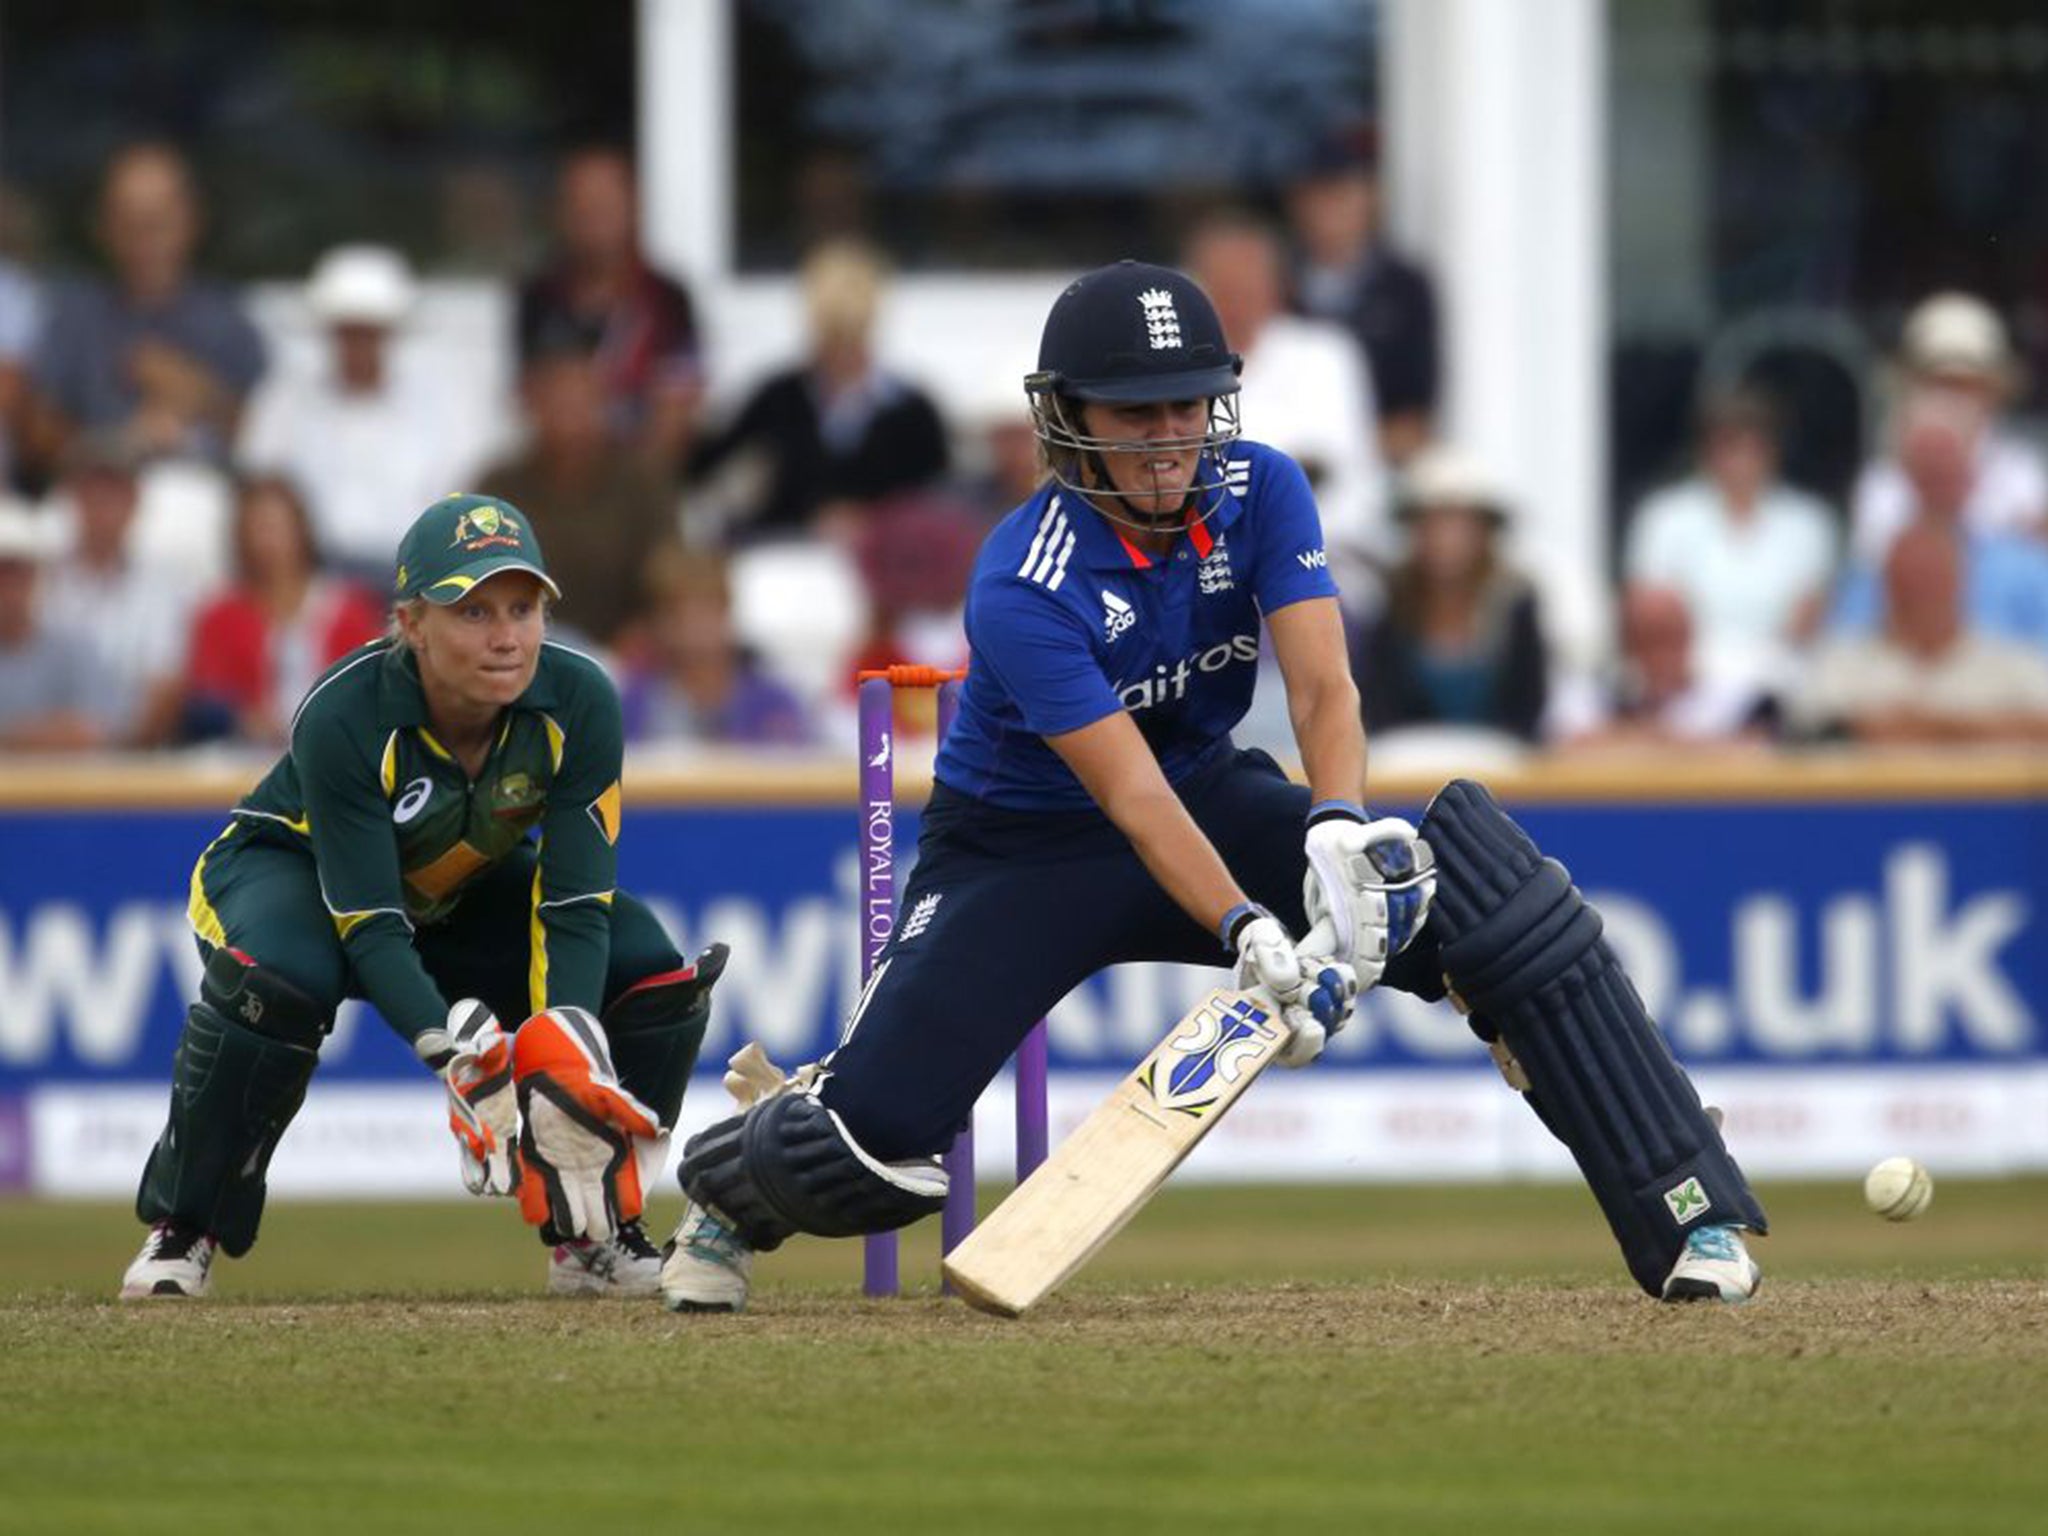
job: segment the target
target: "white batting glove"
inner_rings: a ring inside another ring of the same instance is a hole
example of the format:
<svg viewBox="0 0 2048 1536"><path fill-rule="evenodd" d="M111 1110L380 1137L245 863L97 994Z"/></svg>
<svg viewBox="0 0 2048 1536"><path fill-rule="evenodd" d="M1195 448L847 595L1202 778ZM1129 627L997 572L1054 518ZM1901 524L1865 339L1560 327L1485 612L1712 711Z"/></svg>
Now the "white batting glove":
<svg viewBox="0 0 2048 1536"><path fill-rule="evenodd" d="M450 1009L446 1031L428 1031L414 1047L441 1078L447 1091L450 1129L457 1140L462 1183L473 1196L511 1196L517 1191L519 1167L515 1151L519 1118L513 1080L511 1042L488 1007L476 999L464 999Z"/></svg>
<svg viewBox="0 0 2048 1536"><path fill-rule="evenodd" d="M1271 996L1291 1030L1289 1042L1276 1059L1281 1065L1299 1068L1320 1056L1330 1035L1340 1032L1350 1017L1358 986L1350 966L1314 955L1305 958L1279 921L1264 908L1245 902L1226 915L1221 928L1225 944L1237 954L1235 985L1241 990L1256 988Z"/></svg>
<svg viewBox="0 0 2048 1536"><path fill-rule="evenodd" d="M1407 947L1422 928L1434 897L1436 878L1433 854L1411 824L1397 817L1366 821L1363 809L1348 802L1326 800L1313 808L1305 842L1304 904L1312 928L1327 922L1334 942L1333 957L1352 965L1366 988L1377 983L1389 959Z"/></svg>

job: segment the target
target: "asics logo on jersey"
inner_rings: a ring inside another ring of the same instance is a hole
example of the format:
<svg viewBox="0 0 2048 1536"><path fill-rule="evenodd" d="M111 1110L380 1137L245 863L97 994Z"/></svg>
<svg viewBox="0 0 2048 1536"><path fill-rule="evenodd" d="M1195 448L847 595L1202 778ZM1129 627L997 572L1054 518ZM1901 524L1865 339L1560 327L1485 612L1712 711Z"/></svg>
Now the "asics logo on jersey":
<svg viewBox="0 0 2048 1536"><path fill-rule="evenodd" d="M1106 588L1101 593L1105 608L1104 618L1106 642L1113 642L1136 623L1136 614L1131 604Z"/></svg>
<svg viewBox="0 0 2048 1536"><path fill-rule="evenodd" d="M1120 680L1113 685L1120 704L1129 713L1185 699L1188 681L1198 673L1215 673L1239 662L1255 662L1260 654L1257 633L1239 634L1173 664L1159 663L1150 677L1128 683Z"/></svg>
<svg viewBox="0 0 2048 1536"><path fill-rule="evenodd" d="M1304 569L1327 569L1329 563L1326 550L1321 547L1299 551L1295 558Z"/></svg>
<svg viewBox="0 0 2048 1536"><path fill-rule="evenodd" d="M1137 298L1144 311L1149 343L1152 350L1179 349L1182 345L1180 322L1171 291L1163 288L1153 288L1140 293Z"/></svg>
<svg viewBox="0 0 2048 1536"><path fill-rule="evenodd" d="M396 825L405 825L417 816L427 803L432 791L432 780L424 776L409 782L400 798L393 804L392 819Z"/></svg>

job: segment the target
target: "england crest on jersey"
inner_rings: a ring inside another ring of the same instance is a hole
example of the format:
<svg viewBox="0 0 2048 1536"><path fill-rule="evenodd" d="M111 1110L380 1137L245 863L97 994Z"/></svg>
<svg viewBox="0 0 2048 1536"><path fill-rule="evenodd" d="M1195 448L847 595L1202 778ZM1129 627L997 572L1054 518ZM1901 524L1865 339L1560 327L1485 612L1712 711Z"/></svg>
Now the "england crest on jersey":
<svg viewBox="0 0 2048 1536"><path fill-rule="evenodd" d="M1200 592L1205 595L1213 595L1234 590L1234 582L1228 552L1223 538L1218 537L1207 555L1200 560L1197 569L1197 578Z"/></svg>

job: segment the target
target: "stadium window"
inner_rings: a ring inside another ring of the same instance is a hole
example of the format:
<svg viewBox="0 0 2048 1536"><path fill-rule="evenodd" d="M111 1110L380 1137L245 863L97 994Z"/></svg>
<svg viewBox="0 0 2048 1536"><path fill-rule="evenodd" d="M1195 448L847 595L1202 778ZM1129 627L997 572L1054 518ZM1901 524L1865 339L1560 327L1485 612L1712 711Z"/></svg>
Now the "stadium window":
<svg viewBox="0 0 2048 1536"><path fill-rule="evenodd" d="M633 0L590 0L574 6L458 0L356 0L348 5L285 0L98 0L90 6L16 5L0 10L0 171L46 225L45 256L65 266L92 259L92 207L102 165L120 144L145 137L172 142L193 161L210 208L204 259L211 270L234 279L298 276L325 248L348 239L392 243L435 273L502 276L527 268L544 238L544 200L558 150L590 139L630 143L635 122Z"/></svg>
<svg viewBox="0 0 2048 1536"><path fill-rule="evenodd" d="M1379 42L1379 7L1371 0L1310 0L1278 7L1252 0L1051 0L996 5L950 0L739 0L735 18L737 263L746 272L787 270L818 237L857 232L878 240L908 269L1068 269L1138 252L1171 253L1190 215L1212 202L1264 200L1332 125L1372 115Z"/></svg>

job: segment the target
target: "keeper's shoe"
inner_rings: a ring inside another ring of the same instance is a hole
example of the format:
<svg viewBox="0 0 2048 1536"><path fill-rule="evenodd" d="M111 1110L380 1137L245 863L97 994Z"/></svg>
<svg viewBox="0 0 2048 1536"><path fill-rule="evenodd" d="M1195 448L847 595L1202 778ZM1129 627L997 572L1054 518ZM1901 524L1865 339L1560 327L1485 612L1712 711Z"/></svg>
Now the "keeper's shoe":
<svg viewBox="0 0 2048 1536"><path fill-rule="evenodd" d="M753 1251L717 1211L692 1201L665 1249L659 1284L665 1304L671 1311L738 1312L744 1309L748 1297Z"/></svg>
<svg viewBox="0 0 2048 1536"><path fill-rule="evenodd" d="M121 1300L164 1298L198 1299L207 1295L210 1288L210 1268L218 1247L215 1239L194 1227L172 1220L155 1222L138 1255L125 1272L120 1293Z"/></svg>
<svg viewBox="0 0 2048 1536"><path fill-rule="evenodd" d="M547 1289L550 1295L602 1295L627 1298L652 1297L661 1289L662 1254L647 1237L638 1219L620 1224L612 1238L602 1241L582 1239L556 1244L551 1248Z"/></svg>
<svg viewBox="0 0 2048 1536"><path fill-rule="evenodd" d="M1686 1246L1663 1286L1662 1299L1667 1302L1716 1301L1733 1304L1749 1301L1761 1286L1761 1270L1746 1249L1739 1226L1711 1225L1693 1231L1687 1238Z"/></svg>

